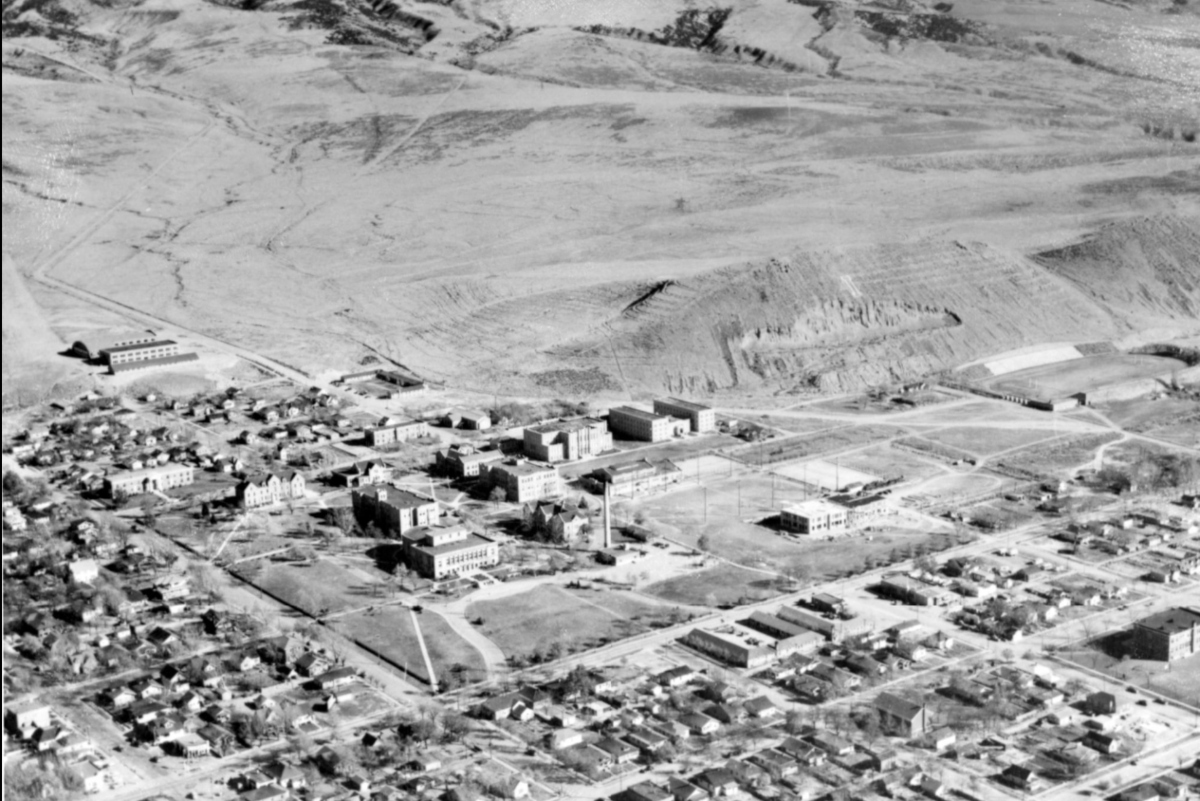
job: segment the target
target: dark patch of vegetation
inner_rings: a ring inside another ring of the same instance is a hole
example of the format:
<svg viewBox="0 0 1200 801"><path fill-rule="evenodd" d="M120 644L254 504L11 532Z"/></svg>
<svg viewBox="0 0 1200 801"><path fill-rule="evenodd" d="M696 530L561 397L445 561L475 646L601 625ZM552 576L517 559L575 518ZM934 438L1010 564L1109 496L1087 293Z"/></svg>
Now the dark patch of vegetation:
<svg viewBox="0 0 1200 801"><path fill-rule="evenodd" d="M941 14L915 14L901 15L870 11L856 11L856 17L865 23L870 29L879 34L890 38L917 39L951 43L959 43L971 38L987 40L978 24Z"/></svg>

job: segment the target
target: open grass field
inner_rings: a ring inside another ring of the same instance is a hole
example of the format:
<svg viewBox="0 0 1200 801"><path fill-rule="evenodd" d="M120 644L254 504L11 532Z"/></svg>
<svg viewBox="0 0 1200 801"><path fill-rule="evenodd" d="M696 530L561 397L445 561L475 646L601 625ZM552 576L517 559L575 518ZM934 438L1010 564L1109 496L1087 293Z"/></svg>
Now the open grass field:
<svg viewBox="0 0 1200 801"><path fill-rule="evenodd" d="M334 628L348 638L366 644L405 669L414 676L424 681L429 681L412 620L412 614L406 607L388 606L373 612L362 611L336 619ZM471 647L480 668L483 661ZM428 642L431 652L433 662L432 647Z"/></svg>
<svg viewBox="0 0 1200 801"><path fill-rule="evenodd" d="M1124 631L1102 637L1096 641L1077 643L1072 649L1061 651L1059 655L1083 666L1103 673L1137 687L1144 687L1186 703L1195 704L1200 700L1200 653L1172 663L1168 672L1164 663L1150 660L1131 659L1122 661L1128 631Z"/></svg>
<svg viewBox="0 0 1200 801"><path fill-rule="evenodd" d="M996 428L981 426L956 426L923 433L922 438L954 448L959 449L981 456L987 456L1004 451L1028 445L1052 438L1055 433L1051 430L1011 428Z"/></svg>
<svg viewBox="0 0 1200 801"><path fill-rule="evenodd" d="M703 606L720 606L764 599L781 594L777 579L769 575L726 564L718 565L646 586L643 592L673 603Z"/></svg>
<svg viewBox="0 0 1200 801"><path fill-rule="evenodd" d="M252 579L252 583L311 614L332 613L370 604L377 597L370 586L354 573L326 559L319 559L312 564L290 564L266 563L260 573Z"/></svg>
<svg viewBox="0 0 1200 801"><path fill-rule="evenodd" d="M1092 392L1107 386L1142 379L1168 376L1174 370L1186 367L1186 363L1176 359L1148 355L1115 353L1087 357L1014 371L987 382L986 387L994 391L1017 393L1040 397L1058 398L1081 392Z"/></svg>
<svg viewBox="0 0 1200 801"><path fill-rule="evenodd" d="M818 455L835 453L847 449L896 436L902 432L898 429L890 426L868 424L837 429L825 432L778 441L764 443L762 449L752 448L743 451L742 456L752 460L760 458L766 463L773 464Z"/></svg>
<svg viewBox="0 0 1200 801"><path fill-rule="evenodd" d="M1115 432L1106 433L1069 435L1036 444L1004 456L1000 461L1006 465L1043 474L1068 473L1088 464L1095 456L1097 449L1106 444L1120 439L1121 435Z"/></svg>
<svg viewBox="0 0 1200 801"><path fill-rule="evenodd" d="M923 457L889 445L879 445L841 457L840 462L842 466L875 474L883 478L903 477L907 481L920 480L943 474L947 469L935 460Z"/></svg>
<svg viewBox="0 0 1200 801"><path fill-rule="evenodd" d="M904 529L873 531L874 541L859 535L830 541L792 538L758 522L777 514L782 505L802 501L808 495L802 486L783 479L771 480L761 475L707 484L704 488L689 489L642 501L637 508L669 538L692 547L696 547L702 534L708 537L712 553L739 565L776 572L794 568L811 572L814 577L840 575L898 547L927 540L935 536L926 528L918 532Z"/></svg>
<svg viewBox="0 0 1200 801"><path fill-rule="evenodd" d="M776 468L774 472L780 475L812 485L830 489L839 489L851 483L869 483L880 478L877 474L854 469L839 462L832 462L818 459L789 464Z"/></svg>
<svg viewBox="0 0 1200 801"><path fill-rule="evenodd" d="M622 615L597 605L554 585L543 585L524 593L469 605L466 611L468 619L482 618L484 623L478 628L509 657L547 652L557 642L565 653L595 647L600 644L627 636L638 627Z"/></svg>

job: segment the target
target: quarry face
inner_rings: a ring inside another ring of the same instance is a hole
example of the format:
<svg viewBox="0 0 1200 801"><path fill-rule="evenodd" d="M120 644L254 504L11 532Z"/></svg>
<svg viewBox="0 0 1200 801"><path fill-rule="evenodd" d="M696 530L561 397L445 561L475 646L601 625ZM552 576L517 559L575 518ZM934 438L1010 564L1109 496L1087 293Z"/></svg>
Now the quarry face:
<svg viewBox="0 0 1200 801"><path fill-rule="evenodd" d="M573 394L583 385L627 397L663 392L734 396L843 391L937 373L1001 352L1045 342L1165 340L1200 329L1200 21L1195 0L1136 2L983 0L950 3L736 0L705 7L691 3L317 0L264 2L13 0L4 9L4 207L6 384L36 375L46 347L114 322L93 312L96 299L247 350L318 376L348 371L368 357L389 360L462 389L529 395Z"/></svg>

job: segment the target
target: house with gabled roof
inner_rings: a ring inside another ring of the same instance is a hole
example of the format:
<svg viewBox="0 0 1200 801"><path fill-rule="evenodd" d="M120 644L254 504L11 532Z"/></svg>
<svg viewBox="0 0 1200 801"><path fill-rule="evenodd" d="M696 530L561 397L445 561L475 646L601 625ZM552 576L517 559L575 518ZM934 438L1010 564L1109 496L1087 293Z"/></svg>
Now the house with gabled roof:
<svg viewBox="0 0 1200 801"><path fill-rule="evenodd" d="M872 704L880 716L881 723L886 731L905 737L912 737L929 730L929 723L926 705L910 701L888 692L882 692Z"/></svg>

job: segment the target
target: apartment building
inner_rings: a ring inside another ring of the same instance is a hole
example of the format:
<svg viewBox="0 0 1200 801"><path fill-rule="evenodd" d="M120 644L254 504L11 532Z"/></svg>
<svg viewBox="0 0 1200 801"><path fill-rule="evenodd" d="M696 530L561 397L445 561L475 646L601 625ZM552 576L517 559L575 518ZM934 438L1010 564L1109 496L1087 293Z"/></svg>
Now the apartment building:
<svg viewBox="0 0 1200 801"><path fill-rule="evenodd" d="M113 474L104 479L104 491L109 498L118 494L133 495L151 492L162 492L194 483L194 468L188 465L168 463L163 465Z"/></svg>
<svg viewBox="0 0 1200 801"><path fill-rule="evenodd" d="M606 421L593 418L575 418L526 427L523 437L523 450L528 458L551 463L593 457L613 448L613 440Z"/></svg>
<svg viewBox="0 0 1200 801"><path fill-rule="evenodd" d="M410 529L402 534L403 552L407 564L423 576L435 580L468 574L494 566L499 563L498 544L492 539L473 533L460 524L446 527L422 526Z"/></svg>
<svg viewBox="0 0 1200 801"><path fill-rule="evenodd" d="M431 433L426 422L414 420L396 422L388 422L366 430L366 440L371 447L378 448L427 436Z"/></svg>
<svg viewBox="0 0 1200 801"><path fill-rule="evenodd" d="M301 473L294 471L285 478L269 473L245 479L236 486L235 493L239 505L244 508L256 508L281 502L286 499L303 498L306 484L304 477Z"/></svg>
<svg viewBox="0 0 1200 801"><path fill-rule="evenodd" d="M844 532L847 525L847 512L843 507L820 500L811 500L785 507L781 510L780 523L784 529L804 534L832 534Z"/></svg>
<svg viewBox="0 0 1200 801"><path fill-rule="evenodd" d="M1170 662L1190 656L1200 651L1200 610L1177 607L1150 616L1134 623L1134 657Z"/></svg>
<svg viewBox="0 0 1200 801"><path fill-rule="evenodd" d="M504 488L507 500L516 503L525 503L555 497L561 494L561 484L558 470L553 466L515 458L493 463L488 467L488 480L492 486Z"/></svg>
<svg viewBox="0 0 1200 801"><path fill-rule="evenodd" d="M659 442L689 432L691 424L686 420L679 420L668 415L658 414L627 406L622 406L609 409L608 424L611 431L628 439L652 442Z"/></svg>
<svg viewBox="0 0 1200 801"><path fill-rule="evenodd" d="M653 411L657 414L666 415L690 421L692 433L704 433L714 431L716 427L715 411L710 407L677 398L655 399L653 405Z"/></svg>
<svg viewBox="0 0 1200 801"><path fill-rule="evenodd" d="M353 491L351 496L354 513L359 523L374 522L386 535L401 535L413 528L433 526L439 517L439 506L434 499L403 489L381 485L363 487Z"/></svg>

